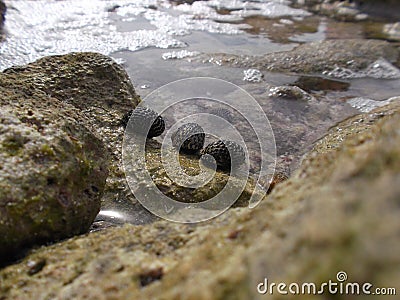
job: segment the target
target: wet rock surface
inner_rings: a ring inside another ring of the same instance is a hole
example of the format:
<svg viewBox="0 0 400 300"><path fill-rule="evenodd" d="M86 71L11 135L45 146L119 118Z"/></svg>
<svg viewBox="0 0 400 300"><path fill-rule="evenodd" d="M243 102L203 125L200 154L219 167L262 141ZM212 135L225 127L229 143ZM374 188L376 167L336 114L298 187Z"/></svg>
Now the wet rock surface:
<svg viewBox="0 0 400 300"><path fill-rule="evenodd" d="M271 53L266 54L260 57L242 56L229 55L225 54L200 55L196 59L203 62L208 62L223 65L235 66L245 68L255 68L267 71L306 74L329 75L333 77L349 78L351 73L355 73L354 77L361 72L360 77L374 76L367 72L370 65L381 59L383 59L389 63L396 64L399 58L399 49L385 41L373 40L349 39L347 40L328 40L303 44L290 51ZM397 69L393 78L400 76Z"/></svg>
<svg viewBox="0 0 400 300"><path fill-rule="evenodd" d="M162 193L168 197L177 201L188 203L197 203L205 201L217 195L225 186L229 179L233 181L235 186L245 186L239 197L233 206L248 206L251 195L255 192L255 182L254 178L230 178L229 174L229 170L218 170L210 181L206 184L197 188L184 187L176 182L186 181L190 182L192 176L197 175L200 171L199 162L200 164L200 155L189 155L181 154L179 157L179 170L169 171L176 177L174 182L169 178L167 172L163 166L161 154L160 145L154 142L148 142L146 152L147 168L155 184ZM166 155L174 154L171 152Z"/></svg>
<svg viewBox="0 0 400 300"><path fill-rule="evenodd" d="M0 73L1 106L0 119L0 252L3 260L18 255L22 248L54 241L87 231L100 208L100 201L108 171L108 158L101 140L82 124L86 117L79 110L57 98L53 97L15 74ZM45 73L38 72L37 76L46 77Z"/></svg>
<svg viewBox="0 0 400 300"><path fill-rule="evenodd" d="M235 208L216 219L196 225L187 225L158 221L146 226L125 225L119 228L111 228L38 249L19 263L0 270L1 283L0 298L7 299L49 298L68 299L79 296L91 299L124 298L173 299L177 298L198 299L258 299L257 286L266 277L273 282L314 282L318 285L329 280L335 280L338 270L345 270L351 282L371 282L375 287L384 286L398 287L400 271L398 232L400 228L398 216L400 193L400 137L398 127L400 120L400 106L398 101L365 114L355 116L332 128L305 157L299 170L288 180L280 185L254 209ZM277 299L281 297L276 293L269 298ZM298 295L302 299L309 299L309 295ZM347 295L335 295L340 299L346 299Z"/></svg>

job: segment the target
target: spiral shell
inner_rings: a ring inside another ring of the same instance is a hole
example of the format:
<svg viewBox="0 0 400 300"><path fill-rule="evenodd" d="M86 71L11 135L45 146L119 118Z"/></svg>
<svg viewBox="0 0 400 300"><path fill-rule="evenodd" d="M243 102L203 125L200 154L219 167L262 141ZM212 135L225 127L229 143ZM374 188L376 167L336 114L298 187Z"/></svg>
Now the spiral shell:
<svg viewBox="0 0 400 300"><path fill-rule="evenodd" d="M220 107L218 108L214 108L209 111L210 114L220 117L224 119L230 123L233 123L234 121L234 117L231 110L224 108Z"/></svg>
<svg viewBox="0 0 400 300"><path fill-rule="evenodd" d="M171 138L173 147L180 150L181 152L190 153L194 153L200 150L204 146L205 136L204 130L201 126L196 123L187 123L178 128L178 130L172 134Z"/></svg>
<svg viewBox="0 0 400 300"><path fill-rule="evenodd" d="M129 125L133 128L134 132L140 134L144 135L148 130L147 138L157 137L163 133L165 129L165 123L162 117L156 112L149 108L143 107L137 107L134 109L127 113L123 118L121 122L124 126L127 126L129 120L131 119Z"/></svg>
<svg viewBox="0 0 400 300"><path fill-rule="evenodd" d="M208 145L203 149L199 152L202 154L202 160L206 165L210 163L209 157L208 159L206 155L207 154L211 155L215 160L218 168L225 170L232 168L230 167L236 168L243 164L245 160L245 153L242 147L238 144L236 142L224 140L219 140Z"/></svg>

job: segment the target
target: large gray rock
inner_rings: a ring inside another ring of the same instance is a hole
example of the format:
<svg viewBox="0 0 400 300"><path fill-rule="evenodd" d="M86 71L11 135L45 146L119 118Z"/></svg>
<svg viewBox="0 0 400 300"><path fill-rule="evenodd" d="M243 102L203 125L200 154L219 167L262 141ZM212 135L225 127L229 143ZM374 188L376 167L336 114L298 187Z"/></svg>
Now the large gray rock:
<svg viewBox="0 0 400 300"><path fill-rule="evenodd" d="M15 67L5 70L5 73L16 78L27 85L32 86L57 99L78 109L84 117L78 121L99 136L106 147L110 158L109 167L109 174L102 199L103 208L114 207L118 205L123 205L125 210L129 209L133 215L137 214L140 222L147 219L152 219L151 215L146 212L135 199L126 183L121 157L121 153L124 130L121 121L126 113L136 106L140 100L134 89L129 77L124 69L109 57L96 53L87 52L45 57L27 65Z"/></svg>
<svg viewBox="0 0 400 300"><path fill-rule="evenodd" d="M72 54L46 57L28 65L9 68L0 74L2 115L1 140L1 186L0 199L2 232L1 254L11 256L22 247L60 239L86 231L100 209L100 198L105 202L118 196L122 189L123 195L131 195L126 185L120 155L123 132L121 121L124 115L140 101L124 69L110 58L96 53L70 53ZM104 193L103 190L109 164L110 170ZM142 214L144 210L139 205L134 208ZM132 196L126 201L134 200Z"/></svg>
<svg viewBox="0 0 400 300"><path fill-rule="evenodd" d="M100 200L108 173L107 164L108 158L103 143L81 123L86 118L79 110L45 93L32 84L28 83L13 75L1 73L0 78L0 121L0 254L3 258L12 257L23 248L57 240L87 231L100 208Z"/></svg>

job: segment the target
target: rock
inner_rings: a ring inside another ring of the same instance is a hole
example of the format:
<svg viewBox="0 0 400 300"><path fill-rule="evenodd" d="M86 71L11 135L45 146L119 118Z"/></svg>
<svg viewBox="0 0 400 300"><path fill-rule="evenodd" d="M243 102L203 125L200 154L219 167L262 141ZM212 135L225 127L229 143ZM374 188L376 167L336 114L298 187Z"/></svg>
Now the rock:
<svg viewBox="0 0 400 300"><path fill-rule="evenodd" d="M214 176L207 184L194 188L181 186L178 182L185 182L188 184L192 179L191 177L196 175L200 172L199 163L199 155L187 155L183 154L179 156L179 167L171 166L168 173L162 162L161 149L161 145L155 141L148 141L146 145L146 167L154 183L161 192L169 198L179 202L190 203L197 203L205 201L217 195L225 186L230 178L238 187L242 185L246 186L233 206L248 206L250 198L255 191L255 182L253 177L243 178L230 177L228 172L222 171L217 171ZM125 166L128 174L135 171L137 181L141 182L140 174L141 166L139 158L132 166L134 168L138 167L139 171L134 170L128 171L130 166ZM175 155L175 151L170 150L166 154L167 160ZM133 160L137 159L141 155L136 155L133 149L132 151ZM175 178L172 179L167 175L174 174ZM216 203L216 209L220 203ZM158 199L153 200L158 202Z"/></svg>
<svg viewBox="0 0 400 300"><path fill-rule="evenodd" d="M23 248L54 241L86 232L100 209L100 200L107 175L107 157L103 143L82 124L85 118L78 109L47 94L14 74L0 73L0 107L0 227L0 256L5 259L18 255Z"/></svg>
<svg viewBox="0 0 400 300"><path fill-rule="evenodd" d="M126 298L143 299L258 299L257 286L267 278L270 283L314 282L317 286L330 280L336 281L337 271L344 270L348 276L347 282L370 282L375 287L398 287L400 276L400 243L398 239L400 228L399 212L400 186L400 103L397 101L369 113L353 117L332 128L325 138L321 139L304 159L300 168L290 179L280 185L254 209L242 208L231 209L218 218L199 224L178 224L161 220L145 226L125 225L119 228L111 228L38 249L19 263L0 270L0 299L27 299L46 298L69 299L78 297L92 299ZM46 265L29 276L31 262L44 261ZM283 298L275 291L271 299ZM347 299L347 295L338 295L339 299ZM309 299L310 295L300 296L300 299Z"/></svg>
<svg viewBox="0 0 400 300"><path fill-rule="evenodd" d="M98 135L106 146L110 155L109 174L102 199L102 208L114 207L116 203L129 202L131 213L140 215L142 221L146 219L143 213L143 209L137 202L126 183L121 158L121 152L124 129L122 124L124 116L138 104L140 99L136 93L125 70L110 58L100 54L99 53L75 53L45 57L33 63L24 66L20 66L7 69L4 73L14 76L28 85L34 86L41 90L48 95L56 98L75 107L86 117L80 121L83 125ZM152 216L147 213L147 220L153 220Z"/></svg>
<svg viewBox="0 0 400 300"><path fill-rule="evenodd" d="M330 72L337 71L331 75L339 78L337 70L341 68L343 74L348 76L348 73L353 73L355 77L367 77L372 74L367 73L378 60L385 60L390 66L398 71L399 70L389 63L396 63L399 57L399 50L386 41L370 40L347 39L345 40L329 40L307 43L299 46L290 51L271 53L266 54L260 57L240 56L221 54L204 54L197 57L197 60L204 62L209 62L245 68L255 68L266 71L271 71L291 73L329 75ZM391 68L390 73L394 72Z"/></svg>
<svg viewBox="0 0 400 300"><path fill-rule="evenodd" d="M305 101L316 100L312 96L300 88L296 86L276 86L278 87L274 87L270 88L270 90L269 97L270 97L277 100L282 99L297 101Z"/></svg>
<svg viewBox="0 0 400 300"><path fill-rule="evenodd" d="M399 1L395 0L384 0L380 1L372 0L354 0L355 3L359 9L368 14L377 18L381 18L398 20L400 17L400 5Z"/></svg>

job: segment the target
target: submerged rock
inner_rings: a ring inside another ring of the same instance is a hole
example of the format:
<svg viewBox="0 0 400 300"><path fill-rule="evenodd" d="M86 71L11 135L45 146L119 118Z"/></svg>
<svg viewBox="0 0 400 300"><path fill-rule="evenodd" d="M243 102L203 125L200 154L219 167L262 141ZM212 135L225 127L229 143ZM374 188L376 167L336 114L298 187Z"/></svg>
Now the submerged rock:
<svg viewBox="0 0 400 300"><path fill-rule="evenodd" d="M39 249L21 262L0 271L1 286L0 297L14 299L51 298L68 299L79 296L91 299L123 298L152 299L258 299L257 286L267 278L270 283L314 282L318 286L330 280L335 281L339 270L346 271L349 282L370 282L375 287L398 287L400 276L399 208L400 188L400 105L398 101L369 113L353 117L331 129L326 137L320 140L305 158L299 170L289 179L278 187L254 209L242 208L231 209L218 218L199 224L179 224L163 221L144 226L125 225L119 228L111 228ZM31 261L39 262L45 260L45 267L36 269L34 275L29 275ZM348 295L336 294L337 299L347 299ZM268 298L280 299L276 292ZM301 299L309 299L309 295L297 295Z"/></svg>
<svg viewBox="0 0 400 300"><path fill-rule="evenodd" d="M102 141L83 125L85 117L78 109L51 96L17 76L0 73L0 121L0 256L5 259L15 256L25 247L50 242L86 232L100 209L100 201L108 171L108 158Z"/></svg>
<svg viewBox="0 0 400 300"><path fill-rule="evenodd" d="M270 97L274 99L283 99L297 101L304 101L315 100L312 96L300 88L296 86L276 86L278 87L274 87L270 88L269 98Z"/></svg>

